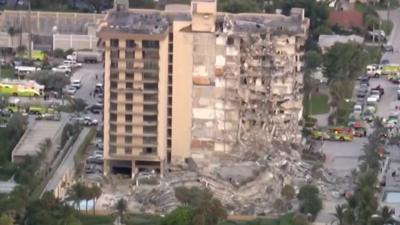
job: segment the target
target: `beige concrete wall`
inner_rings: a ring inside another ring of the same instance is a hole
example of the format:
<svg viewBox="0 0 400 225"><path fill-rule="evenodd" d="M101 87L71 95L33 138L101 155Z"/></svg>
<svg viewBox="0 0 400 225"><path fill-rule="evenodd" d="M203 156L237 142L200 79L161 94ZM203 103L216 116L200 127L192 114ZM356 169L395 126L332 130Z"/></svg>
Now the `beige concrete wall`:
<svg viewBox="0 0 400 225"><path fill-rule="evenodd" d="M28 46L29 40L28 35L27 33L23 33L22 35L22 39L20 39L21 36L18 34L14 36L11 38L8 34L7 32L0 32L0 47L10 47L17 48L22 42L22 45L27 46Z"/></svg>
<svg viewBox="0 0 400 225"><path fill-rule="evenodd" d="M12 26L16 27L20 27L22 25L23 32L27 32L30 24L33 33L51 35L54 27L58 27L57 28L58 33L65 34L88 34L89 24L94 24L100 19L104 18L105 14L76 13L52 12L32 11L29 19L28 11L20 11L6 10L1 13L0 19L1 23L0 26L2 31L7 33L7 29Z"/></svg>
<svg viewBox="0 0 400 225"><path fill-rule="evenodd" d="M57 35L53 35L53 50L58 48L66 50L71 49L71 48L76 50L83 49L93 49L93 50L97 49L97 45L98 39L95 35L77 35L55 34Z"/></svg>
<svg viewBox="0 0 400 225"><path fill-rule="evenodd" d="M110 44L110 40L104 40L105 42L105 46L104 67L104 100L105 98L104 105L103 118L104 122L103 129L103 141L104 149L103 153L104 157L104 167L103 171L106 176L109 172L109 161L110 157L109 152L110 148L109 147L110 139L109 141L110 123L110 69L110 49L109 51Z"/></svg>
<svg viewBox="0 0 400 225"><path fill-rule="evenodd" d="M211 1L209 2L197 1L192 1L191 5L192 19L192 30L195 31L210 32L214 32L215 30L215 18L217 9L216 0L215 2Z"/></svg>
<svg viewBox="0 0 400 225"><path fill-rule="evenodd" d="M173 26L173 32L174 36L173 45L174 45L173 50L174 62L178 62L173 64L173 94L172 103L173 107L172 112L172 143L171 147L172 151L171 153L172 161L181 161L186 157L190 157L191 130L192 124L192 75L191 77L192 72L193 58L192 59L193 38L192 34L185 33L180 31L183 27L190 25L190 22L182 21L174 21Z"/></svg>
<svg viewBox="0 0 400 225"><path fill-rule="evenodd" d="M167 147L167 119L168 113L167 115L168 105L168 43L169 43L167 34L166 37L159 42L159 66L160 66L159 70L158 93L158 112L157 135L157 148L159 159L162 164L166 159Z"/></svg>

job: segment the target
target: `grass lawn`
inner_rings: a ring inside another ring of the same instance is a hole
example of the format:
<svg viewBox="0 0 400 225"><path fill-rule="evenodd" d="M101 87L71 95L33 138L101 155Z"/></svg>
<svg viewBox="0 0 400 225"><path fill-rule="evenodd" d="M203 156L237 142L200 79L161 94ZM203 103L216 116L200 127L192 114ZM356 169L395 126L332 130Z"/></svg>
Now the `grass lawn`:
<svg viewBox="0 0 400 225"><path fill-rule="evenodd" d="M79 218L83 225L113 225L114 220L112 216L93 216L83 215Z"/></svg>
<svg viewBox="0 0 400 225"><path fill-rule="evenodd" d="M130 214L125 217L125 224L128 225L159 225L161 221L161 217L157 215L145 214Z"/></svg>
<svg viewBox="0 0 400 225"><path fill-rule="evenodd" d="M324 114L329 112L329 104L328 100L329 100L328 96L323 94L315 94L311 96L311 101L309 101L308 106L307 106L310 111L310 113L311 115Z"/></svg>

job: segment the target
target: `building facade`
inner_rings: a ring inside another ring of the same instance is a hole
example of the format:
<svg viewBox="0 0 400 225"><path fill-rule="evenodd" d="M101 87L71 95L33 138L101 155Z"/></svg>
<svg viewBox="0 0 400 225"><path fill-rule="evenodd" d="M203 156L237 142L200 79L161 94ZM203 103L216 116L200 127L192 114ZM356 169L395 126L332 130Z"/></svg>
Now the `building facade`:
<svg viewBox="0 0 400 225"><path fill-rule="evenodd" d="M274 14L234 14L217 12L216 2L212 0L193 0L191 6L177 5L168 5L164 11L131 9L119 4L98 24L98 34L104 49L104 99L104 161L105 173L122 172L133 174L141 170L155 170L162 173L168 164L181 164L189 157L202 157L206 154L215 152L228 153L238 150L242 147L257 143L260 147L277 139L294 143L298 143L301 137L299 123L302 114L303 62L303 53L309 22L302 9L293 9L290 16Z"/></svg>

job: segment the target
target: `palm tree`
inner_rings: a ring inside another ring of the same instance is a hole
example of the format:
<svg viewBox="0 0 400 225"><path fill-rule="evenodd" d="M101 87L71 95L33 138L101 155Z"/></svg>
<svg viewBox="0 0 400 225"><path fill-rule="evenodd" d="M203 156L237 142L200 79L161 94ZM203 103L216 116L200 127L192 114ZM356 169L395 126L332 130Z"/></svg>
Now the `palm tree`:
<svg viewBox="0 0 400 225"><path fill-rule="evenodd" d="M116 202L115 206L114 206L117 211L120 218L121 222L123 222L123 216L124 214L127 210L127 201L122 198L120 199Z"/></svg>
<svg viewBox="0 0 400 225"><path fill-rule="evenodd" d="M10 36L11 42L11 48L13 48L13 39L16 34L17 34L17 30L12 26L10 27L9 27L7 31L9 36Z"/></svg>
<svg viewBox="0 0 400 225"><path fill-rule="evenodd" d="M75 209L78 208L80 201L82 201L84 199L85 185L79 182L77 182L68 190L67 195L68 196L67 199L68 200L72 201ZM80 211L80 206L79 209Z"/></svg>
<svg viewBox="0 0 400 225"><path fill-rule="evenodd" d="M345 205L338 205L335 207L335 211L334 216L338 223L338 225L344 225L345 213L346 210Z"/></svg>
<svg viewBox="0 0 400 225"><path fill-rule="evenodd" d="M384 222L384 224L386 224L392 222L393 220L392 216L395 214L395 211L387 206L385 206L381 209L380 214Z"/></svg>
<svg viewBox="0 0 400 225"><path fill-rule="evenodd" d="M95 185L93 185L90 189L91 195L92 197L94 202L93 207L93 213L95 216L95 210L97 199L101 196L102 192L101 188L99 186Z"/></svg>

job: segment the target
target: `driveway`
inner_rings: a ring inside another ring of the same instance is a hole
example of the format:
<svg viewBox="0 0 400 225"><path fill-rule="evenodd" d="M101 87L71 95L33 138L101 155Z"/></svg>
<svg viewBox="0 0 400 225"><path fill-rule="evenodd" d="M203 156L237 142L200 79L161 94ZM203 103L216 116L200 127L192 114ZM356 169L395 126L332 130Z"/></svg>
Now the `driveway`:
<svg viewBox="0 0 400 225"><path fill-rule="evenodd" d="M382 58L383 59L387 59L392 63L400 64L400 28L399 30L400 22L400 8L395 10L390 10L389 17L389 19L393 22L394 26L390 37L388 41L388 44L393 46L394 50L394 53L385 53ZM387 11L379 11L378 13L381 18L386 20L387 18Z"/></svg>

